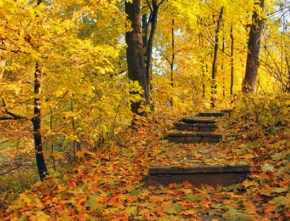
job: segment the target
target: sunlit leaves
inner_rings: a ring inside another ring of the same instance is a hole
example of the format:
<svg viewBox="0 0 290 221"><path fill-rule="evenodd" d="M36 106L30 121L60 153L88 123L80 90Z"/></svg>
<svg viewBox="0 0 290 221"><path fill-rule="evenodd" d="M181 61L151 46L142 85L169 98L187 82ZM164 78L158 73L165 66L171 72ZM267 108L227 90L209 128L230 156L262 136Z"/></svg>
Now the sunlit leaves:
<svg viewBox="0 0 290 221"><path fill-rule="evenodd" d="M31 179L21 178L28 181L33 182L35 178L30 173L35 170L33 163L33 146L30 127L33 110L33 77L36 61L41 62L43 74L40 97L43 114L42 123L44 141L45 157L49 158L54 169L74 159L78 148L91 149L101 144L100 140L110 137L130 122L131 113L129 108L130 96L125 75L120 74L119 58L123 45L119 40L124 33L124 24L125 18L120 9L120 1L56 1L44 2L36 8L36 1L5 1L0 6L0 35L1 41L0 45L1 71L1 114L5 109L26 117L27 121L1 124L0 151L4 160L0 162L13 168L13 164L21 165L18 177L22 176L24 168L26 173ZM85 36L81 34L83 28L90 26L82 19L86 16L92 21L97 22L97 26L91 25L91 32ZM22 181L22 188L26 187ZM107 22L111 18L113 22ZM5 150L8 145L9 151Z"/></svg>

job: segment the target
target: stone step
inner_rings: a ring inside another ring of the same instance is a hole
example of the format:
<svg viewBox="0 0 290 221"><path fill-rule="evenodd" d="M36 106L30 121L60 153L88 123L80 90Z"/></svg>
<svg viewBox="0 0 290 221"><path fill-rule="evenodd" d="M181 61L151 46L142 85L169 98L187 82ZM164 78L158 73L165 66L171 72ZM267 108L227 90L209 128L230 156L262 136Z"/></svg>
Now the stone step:
<svg viewBox="0 0 290 221"><path fill-rule="evenodd" d="M219 134L201 133L168 133L168 138L169 142L180 143L199 143L204 142L213 143L217 143L221 141L222 137L223 136Z"/></svg>
<svg viewBox="0 0 290 221"><path fill-rule="evenodd" d="M185 123L196 124L214 124L217 122L214 120L203 119L197 118L182 118L181 121Z"/></svg>
<svg viewBox="0 0 290 221"><path fill-rule="evenodd" d="M176 130L184 131L188 131L205 132L211 132L217 129L217 126L214 124L205 124L201 123L193 124L181 122L176 122L178 123L174 123L174 126Z"/></svg>
<svg viewBox="0 0 290 221"><path fill-rule="evenodd" d="M245 179L250 171L250 166L246 165L237 165L233 166L204 166L182 167L172 167L168 166L152 167L149 168L149 174L147 180L149 185L167 185L171 183L181 183L187 181L194 185L198 185L205 184L215 186L219 185L226 186L236 184L240 182Z"/></svg>
<svg viewBox="0 0 290 221"><path fill-rule="evenodd" d="M224 113L222 112L201 112L199 113L195 116L202 117L220 117L224 116Z"/></svg>

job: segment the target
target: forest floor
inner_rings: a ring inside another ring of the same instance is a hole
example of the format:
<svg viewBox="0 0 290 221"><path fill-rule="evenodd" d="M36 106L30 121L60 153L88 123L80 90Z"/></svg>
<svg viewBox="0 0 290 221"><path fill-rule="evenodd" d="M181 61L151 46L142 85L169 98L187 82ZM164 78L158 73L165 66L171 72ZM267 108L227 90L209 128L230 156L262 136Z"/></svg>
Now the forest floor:
<svg viewBox="0 0 290 221"><path fill-rule="evenodd" d="M240 119L224 119L219 122L220 131L226 135L222 142L215 144L202 143L198 144L181 144L169 143L166 138L166 134L178 118L170 117L162 115L163 117L152 116L148 121L141 123L138 129L129 129L118 137L115 142L110 144L101 151L97 152L82 151L77 154L79 161L71 168L61 174L53 174L42 183L37 183L29 190L24 193L20 194L19 198L11 202L2 197L2 209L0 215L0 220L161 220L282 220L290 220L289 165L290 156L289 145L289 124L283 125L266 135L258 133L254 125L247 125ZM163 166L168 165L183 166L206 165L235 165L238 164L247 164L251 166L251 172L246 180L241 183L226 187L220 186L214 187L206 185L194 186L187 182L165 186L148 186L146 180L150 166Z"/></svg>

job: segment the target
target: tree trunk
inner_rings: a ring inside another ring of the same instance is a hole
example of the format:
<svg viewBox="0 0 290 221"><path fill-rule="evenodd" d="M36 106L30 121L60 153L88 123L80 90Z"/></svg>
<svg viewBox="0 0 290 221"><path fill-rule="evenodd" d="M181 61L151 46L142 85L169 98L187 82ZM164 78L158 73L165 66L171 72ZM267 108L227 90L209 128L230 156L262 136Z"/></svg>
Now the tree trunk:
<svg viewBox="0 0 290 221"><path fill-rule="evenodd" d="M252 18L252 24L249 35L248 48L247 57L246 70L245 77L243 81L242 88L243 93L250 93L255 91L256 87L256 81L259 65L259 59L260 43L260 39L264 23L262 18L260 17L256 11L254 11ZM254 3L259 5L263 11L265 0L260 0L260 3Z"/></svg>
<svg viewBox="0 0 290 221"><path fill-rule="evenodd" d="M285 59L286 61L286 65L288 72L288 77L286 81L285 88L284 86L284 90L286 93L290 93L290 65L289 60L287 54Z"/></svg>
<svg viewBox="0 0 290 221"><path fill-rule="evenodd" d="M203 63L202 70L202 98L205 99L206 97L206 91L205 76L205 72L206 74L208 67L206 66L208 65Z"/></svg>
<svg viewBox="0 0 290 221"><path fill-rule="evenodd" d="M222 19L223 11L224 7L221 7L220 14L219 12L219 17L217 23L217 25L215 33L215 38L214 53L214 57L212 67L212 77L211 94L211 107L214 108L215 106L215 96L217 88L216 80L217 64L218 47L219 39L219 35L220 27Z"/></svg>
<svg viewBox="0 0 290 221"><path fill-rule="evenodd" d="M34 77L34 114L32 119L33 127L34 142L35 148L35 152L36 162L41 182L42 181L43 181L48 173L47 167L45 161L43 154L42 140L41 127L41 110L40 97L41 77L41 68L38 61L36 63ZM41 4L42 0L37 0L37 5Z"/></svg>
<svg viewBox="0 0 290 221"><path fill-rule="evenodd" d="M35 152L36 162L41 182L42 181L43 181L48 173L48 172L43 154L42 142L41 127L41 109L40 100L39 95L40 97L41 77L41 67L39 67L39 63L37 61L36 64L36 68L34 76L34 116L32 120L33 126L33 131L35 148Z"/></svg>
<svg viewBox="0 0 290 221"><path fill-rule="evenodd" d="M72 157L75 157L77 152L80 151L81 151L81 146L80 141L78 141L74 140L73 143L73 152L74 156ZM79 138L77 131L76 121L73 116L72 118L71 116L71 120L73 132L74 136ZM71 111L73 114L74 110L74 106L73 101L72 99L70 103L71 105Z"/></svg>
<svg viewBox="0 0 290 221"><path fill-rule="evenodd" d="M201 78L202 90L202 98L205 99L206 97L206 82L205 78L206 74L208 71L208 67L205 61L205 59L202 59L202 70L201 68L202 74ZM202 34L198 34L199 44L201 44L201 48L204 48L205 47L203 38ZM201 19L200 22L202 21Z"/></svg>
<svg viewBox="0 0 290 221"><path fill-rule="evenodd" d="M223 78L222 88L222 90L224 100L226 96L225 83L225 78L224 67L224 63L225 47L225 41L224 32L223 30L223 34L222 47L222 57L221 70ZM224 25L222 26L223 28L224 30Z"/></svg>
<svg viewBox="0 0 290 221"><path fill-rule="evenodd" d="M50 131L53 132L53 111L51 107L50 108L50 119L49 123L50 127ZM51 140L51 152L53 155L54 151L54 137L52 137ZM54 171L56 171L56 162L54 157L50 158L52 159L52 162Z"/></svg>
<svg viewBox="0 0 290 221"><path fill-rule="evenodd" d="M157 0L152 0L152 6L151 13L149 18L149 22L151 23L150 33L148 41L148 44L146 48L146 78L147 82L149 82L151 81L152 75L152 57L153 43L156 30L157 26L157 20L159 5L157 4ZM148 85L149 89L148 87L148 90L150 94L150 83ZM149 94L147 95L149 96Z"/></svg>
<svg viewBox="0 0 290 221"><path fill-rule="evenodd" d="M171 42L172 51L171 56L170 70L171 72L171 84L172 90L173 92L174 84L174 68L175 52L175 46L174 29L174 19L172 19L172 23L171 36L172 37ZM170 101L171 106L173 107L173 93Z"/></svg>
<svg viewBox="0 0 290 221"><path fill-rule="evenodd" d="M141 24L140 0L133 0L132 3L125 1L125 11L128 16L128 18L131 22L132 27L132 31L126 33L126 42L127 46L126 53L127 57L128 75L130 80L137 81L141 86L144 91L142 96L148 104L149 100L148 82L145 75L145 67L143 47L142 33ZM133 102L131 105L131 109L133 113L140 115L139 110L141 102Z"/></svg>
<svg viewBox="0 0 290 221"><path fill-rule="evenodd" d="M152 55L154 39L155 34L157 26L157 22L159 6L165 1L163 0L159 3L157 3L157 0L152 0L152 5L149 4L149 1L147 1L149 7L151 12L150 15L149 19L149 23L151 23L150 34L147 42L146 49L146 79L148 83L148 102L149 100L151 87L150 89L150 83L152 76Z"/></svg>
<svg viewBox="0 0 290 221"><path fill-rule="evenodd" d="M144 59L148 58L147 57L147 53L148 37L149 26L148 19L148 14L143 14L142 17L142 27L143 43ZM145 63L146 65L146 61L145 59Z"/></svg>
<svg viewBox="0 0 290 221"><path fill-rule="evenodd" d="M231 45L230 60L231 71L230 86L230 95L233 95L234 79L234 42L233 29L233 25L231 25L230 31Z"/></svg>

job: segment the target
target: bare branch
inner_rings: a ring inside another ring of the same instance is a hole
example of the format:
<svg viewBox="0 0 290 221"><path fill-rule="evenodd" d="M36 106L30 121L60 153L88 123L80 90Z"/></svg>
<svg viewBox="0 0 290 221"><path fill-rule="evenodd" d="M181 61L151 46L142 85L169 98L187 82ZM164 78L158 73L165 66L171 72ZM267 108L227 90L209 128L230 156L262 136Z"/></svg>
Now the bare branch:
<svg viewBox="0 0 290 221"><path fill-rule="evenodd" d="M163 0L158 4L158 8L164 1L166 0Z"/></svg>
<svg viewBox="0 0 290 221"><path fill-rule="evenodd" d="M153 12L153 10L149 1L150 0L146 0L146 1L151 13Z"/></svg>
<svg viewBox="0 0 290 221"><path fill-rule="evenodd" d="M6 105L4 98L2 98L2 102L4 109L4 113L10 116L11 117L6 116L0 117L0 120L22 120L20 119L28 120L30 120L25 117L17 114L12 113L11 111L7 110Z"/></svg>

